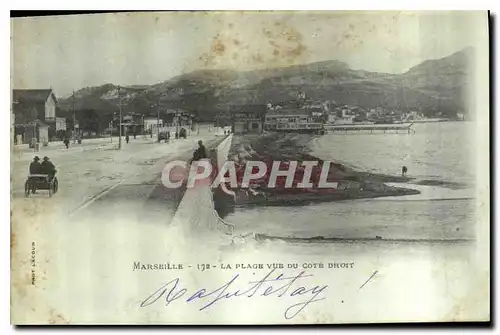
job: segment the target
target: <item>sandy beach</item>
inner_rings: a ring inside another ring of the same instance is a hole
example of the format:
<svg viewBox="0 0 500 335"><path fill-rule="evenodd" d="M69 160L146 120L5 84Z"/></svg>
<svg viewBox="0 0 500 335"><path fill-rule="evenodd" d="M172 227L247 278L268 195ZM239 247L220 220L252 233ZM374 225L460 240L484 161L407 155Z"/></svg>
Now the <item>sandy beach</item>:
<svg viewBox="0 0 500 335"><path fill-rule="evenodd" d="M234 207L245 206L288 206L303 205L308 203L325 202L350 199L373 198L392 196L419 194L418 190L387 185L386 183L404 183L410 181L409 177L387 175L355 170L350 167L331 161L328 172L327 182L338 182L338 187L334 189L319 188L317 182L324 162L321 158L311 155L308 145L315 135L283 133L268 133L260 134L234 135L229 153L228 159L236 162L236 172L238 176L238 185L241 186L241 177L247 161L263 161L270 167L273 161L279 161L283 162L298 161L298 166L305 161L318 161L318 166L313 169L311 180L313 187L309 188L299 188L295 185L302 180L303 171L297 168L294 179L293 187L289 188L284 187L284 177L278 177L276 188L268 188L269 168L265 177L254 181L250 184L251 190L244 188L233 189L237 195L232 200ZM219 191L215 197L221 201L229 201L229 197Z"/></svg>

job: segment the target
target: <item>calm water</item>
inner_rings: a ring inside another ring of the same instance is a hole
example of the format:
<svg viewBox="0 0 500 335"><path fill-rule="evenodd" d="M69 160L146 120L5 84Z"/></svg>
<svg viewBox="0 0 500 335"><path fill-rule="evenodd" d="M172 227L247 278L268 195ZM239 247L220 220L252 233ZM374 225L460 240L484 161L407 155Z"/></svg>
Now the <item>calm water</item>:
<svg viewBox="0 0 500 335"><path fill-rule="evenodd" d="M415 182L424 181L443 181L455 183L460 187L425 186L407 183L403 186L418 189L423 193L418 195L386 198L342 201L295 207L274 207L247 209L238 209L227 217L226 221L235 224L237 233L254 232L278 236L312 237L375 238L379 235L385 239L435 240L468 239L474 238L474 181L475 177L473 161L469 158L474 152L474 147L472 130L473 124L462 122L414 124L415 134L362 134L329 134L312 139L310 143L311 153L323 159L337 161L362 171L376 172L394 175L399 174L403 165L408 166L408 175L415 178Z"/></svg>
<svg viewBox="0 0 500 335"><path fill-rule="evenodd" d="M358 133L346 134L329 134L313 139L311 145L314 154L324 159L329 159L343 162L360 170L390 174L399 174L403 165L408 166L408 175L421 179L435 179L473 184L474 176L473 162L469 158L475 148L472 133L474 124L466 122L439 122L441 123L414 124L415 134L386 134L382 133L374 134L362 134Z"/></svg>

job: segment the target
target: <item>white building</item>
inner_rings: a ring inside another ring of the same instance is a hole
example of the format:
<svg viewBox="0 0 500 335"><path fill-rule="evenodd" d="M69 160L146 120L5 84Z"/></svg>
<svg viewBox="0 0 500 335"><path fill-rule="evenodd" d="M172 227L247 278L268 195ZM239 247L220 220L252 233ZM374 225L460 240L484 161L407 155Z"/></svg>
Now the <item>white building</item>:
<svg viewBox="0 0 500 335"><path fill-rule="evenodd" d="M158 120L156 117L144 117L143 124L145 132L146 131L155 130L158 124L161 128L163 125L163 120L161 119Z"/></svg>
<svg viewBox="0 0 500 335"><path fill-rule="evenodd" d="M331 124L335 123L336 119L337 119L337 115L336 117L335 113L329 113L327 117L327 123L331 123Z"/></svg>
<svg viewBox="0 0 500 335"><path fill-rule="evenodd" d="M423 117L419 112L415 111L410 111L405 114L402 114L402 120L405 121L413 121L418 120L423 118Z"/></svg>
<svg viewBox="0 0 500 335"><path fill-rule="evenodd" d="M288 110L284 109L279 112L268 112L265 117L264 130L288 131L315 130L319 130L323 129L323 123L318 121L315 117L314 119L311 114L304 110Z"/></svg>
<svg viewBox="0 0 500 335"><path fill-rule="evenodd" d="M337 125L354 124L355 115L349 115L344 117L338 118L336 119L334 123Z"/></svg>
<svg viewBox="0 0 500 335"><path fill-rule="evenodd" d="M13 98L14 112L22 119L33 121L37 119L45 123L55 122L56 116L56 108L57 100L52 90L50 89L13 89Z"/></svg>
<svg viewBox="0 0 500 335"><path fill-rule="evenodd" d="M57 117L56 116L56 120L55 129L57 131L61 130L65 131L67 130L66 119L67 118Z"/></svg>

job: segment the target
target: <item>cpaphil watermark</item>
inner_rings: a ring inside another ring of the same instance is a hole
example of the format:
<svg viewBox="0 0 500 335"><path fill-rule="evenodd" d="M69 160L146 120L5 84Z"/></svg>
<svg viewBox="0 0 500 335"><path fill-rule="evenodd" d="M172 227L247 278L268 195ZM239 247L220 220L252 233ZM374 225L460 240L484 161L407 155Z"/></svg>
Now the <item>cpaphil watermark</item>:
<svg viewBox="0 0 500 335"><path fill-rule="evenodd" d="M224 192L234 195L232 191L227 188L228 183L231 189L251 187L253 185L265 185L269 188L308 188L337 189L340 183L336 181L327 181L331 165L331 161L324 161L322 165L317 161L305 161L301 162L295 161L272 161L272 164L259 161L246 161L244 166L238 165L233 161L226 161L219 169L208 160L193 161L191 165L184 161L173 161L168 163L162 171L162 184L168 188L178 188L184 185L188 188L204 185L209 185L213 188L221 187Z"/></svg>

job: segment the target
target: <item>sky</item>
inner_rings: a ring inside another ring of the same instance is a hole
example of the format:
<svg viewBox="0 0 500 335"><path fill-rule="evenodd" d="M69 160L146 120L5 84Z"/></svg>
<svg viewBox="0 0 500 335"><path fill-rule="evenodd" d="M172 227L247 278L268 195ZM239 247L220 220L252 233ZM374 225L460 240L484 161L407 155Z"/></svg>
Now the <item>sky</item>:
<svg viewBox="0 0 500 335"><path fill-rule="evenodd" d="M401 73L425 60L445 57L466 47L476 47L478 28L486 29L487 12L289 12L160 12L78 15L11 19L11 76L13 88L53 88L57 97L64 97L81 88L109 83L124 85L148 85L158 83L180 74L201 69L247 70L285 66L328 60L339 60L348 64L351 68L377 72Z"/></svg>

